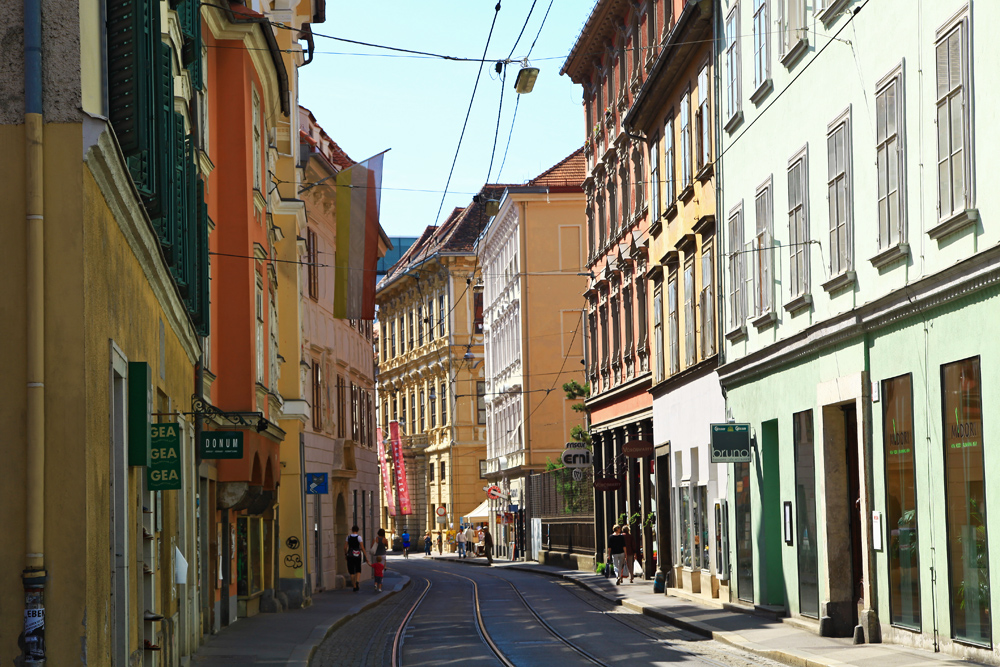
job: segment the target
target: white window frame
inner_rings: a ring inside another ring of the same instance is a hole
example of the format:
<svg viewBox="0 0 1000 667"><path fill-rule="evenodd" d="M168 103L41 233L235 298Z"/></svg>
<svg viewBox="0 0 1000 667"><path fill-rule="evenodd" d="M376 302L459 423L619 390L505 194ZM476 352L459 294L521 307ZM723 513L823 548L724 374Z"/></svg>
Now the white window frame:
<svg viewBox="0 0 1000 667"><path fill-rule="evenodd" d="M881 252L907 243L905 132L904 94L904 79L903 62L897 66L878 83L876 89L876 141L878 248ZM896 204L892 204L891 169L892 164L897 169L895 186ZM888 112L890 104L895 117L894 127L888 127ZM890 224L893 211L896 215L895 224ZM890 90L894 98L889 99Z"/></svg>
<svg viewBox="0 0 1000 667"><path fill-rule="evenodd" d="M691 116L691 90L689 86L682 96L680 103L680 115L681 153L682 162L681 167L681 191L683 192L692 184L693 178Z"/></svg>
<svg viewBox="0 0 1000 667"><path fill-rule="evenodd" d="M829 218L829 247L830 277L834 278L850 274L854 268L853 247L853 203L851 157L852 153L851 110L849 106L844 112L828 126L827 141L827 158L828 170L827 191ZM834 141L841 132L844 152L842 165L836 157ZM843 192L843 207L839 199L839 192Z"/></svg>
<svg viewBox="0 0 1000 667"><path fill-rule="evenodd" d="M697 156L696 165L699 173L712 163L711 150L711 138L712 116L710 112L710 79L709 70L710 64L707 60L699 70L697 87L699 101L697 115L697 130L698 134L697 141Z"/></svg>
<svg viewBox="0 0 1000 667"><path fill-rule="evenodd" d="M265 365L264 344L264 304L263 279L258 272L256 278L255 307L255 336L256 358L256 382L260 384L264 384L264 369Z"/></svg>
<svg viewBox="0 0 1000 667"><path fill-rule="evenodd" d="M781 0L781 17L780 21L781 47L780 59L788 66L800 53L808 43L808 30L806 16L806 0Z"/></svg>
<svg viewBox="0 0 1000 667"><path fill-rule="evenodd" d="M753 0L752 22L753 28L753 40L754 82L755 96L770 80L769 36L769 0Z"/></svg>
<svg viewBox="0 0 1000 667"><path fill-rule="evenodd" d="M708 237L702 239L701 264L702 287L700 291L701 329L701 350L703 358L708 358L716 353L716 339L715 322L716 318L715 279L715 264L714 259L715 237Z"/></svg>
<svg viewBox="0 0 1000 667"><path fill-rule="evenodd" d="M674 114L672 109L667 115L664 125L664 181L665 185L664 198L664 211L673 205L677 197L676 162L674 124Z"/></svg>
<svg viewBox="0 0 1000 667"><path fill-rule="evenodd" d="M789 265L789 284L790 296L793 300L810 295L810 243L808 184L808 146L806 145L789 159L787 172L788 182ZM793 181L793 170L798 170L798 188Z"/></svg>
<svg viewBox="0 0 1000 667"><path fill-rule="evenodd" d="M970 119L970 51L969 47L970 23L966 6L937 31L935 46L935 95L937 111L937 188L938 218L940 222L946 222L954 218L968 217L968 211L974 208L974 180L971 169L972 131ZM941 65L939 49L953 38L959 39L957 52L948 54L950 75L955 73L949 59L954 56L962 58L958 65L958 83L949 80L946 90L939 83ZM949 145L943 146L940 128L942 112L946 112L950 128L955 126L956 105L962 132L961 147L957 148L952 142L952 132L946 133ZM946 166L948 171L950 186L946 203L942 185L941 173ZM955 192L955 168L957 164L962 170L962 193ZM943 149L948 151L947 160L941 158Z"/></svg>
<svg viewBox="0 0 1000 667"><path fill-rule="evenodd" d="M774 307L773 198L773 177L769 176L755 191L755 234L753 246L754 311L756 319L773 313Z"/></svg>
<svg viewBox="0 0 1000 667"><path fill-rule="evenodd" d="M679 339L680 335L679 322L679 306L678 275L676 271L671 271L667 281L667 317L669 360L669 374L672 376L680 371L680 346Z"/></svg>
<svg viewBox="0 0 1000 667"><path fill-rule="evenodd" d="M663 317L663 287L662 280L657 280L654 285L653 298L653 320L654 354L654 382L659 382L665 379L665 355Z"/></svg>
<svg viewBox="0 0 1000 667"><path fill-rule="evenodd" d="M660 146L659 137L654 135L651 139L649 150L650 176L650 211L654 219L659 216L661 210L660 199L660 157L659 150Z"/></svg>
<svg viewBox="0 0 1000 667"><path fill-rule="evenodd" d="M731 209L727 218L729 284L728 288L729 322L730 336L742 333L747 315L746 286L746 256L743 237L743 204L742 200Z"/></svg>
<svg viewBox="0 0 1000 667"><path fill-rule="evenodd" d="M252 160L253 164L253 188L259 192L263 192L262 181L262 143L261 102L260 97L255 87L252 87L252 144L253 156Z"/></svg>
<svg viewBox="0 0 1000 667"><path fill-rule="evenodd" d="M739 2L736 2L726 18L725 27L726 48L725 52L726 68L726 113L727 119L726 126L730 128L741 111L742 107L741 96L741 69L740 46L740 29Z"/></svg>
<svg viewBox="0 0 1000 667"><path fill-rule="evenodd" d="M693 366L697 361L697 340L696 289L695 278L696 272L694 259L693 255L685 260L683 274L683 287L684 315L685 321L684 325L685 367Z"/></svg>

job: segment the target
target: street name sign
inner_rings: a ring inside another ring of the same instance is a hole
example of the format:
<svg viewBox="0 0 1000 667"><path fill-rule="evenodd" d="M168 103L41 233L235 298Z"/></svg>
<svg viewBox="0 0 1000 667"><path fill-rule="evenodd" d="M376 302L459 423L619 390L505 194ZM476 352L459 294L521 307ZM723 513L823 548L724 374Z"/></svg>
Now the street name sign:
<svg viewBox="0 0 1000 667"><path fill-rule="evenodd" d="M243 431L203 431L201 435L201 458L206 459L242 459L244 450Z"/></svg>
<svg viewBox="0 0 1000 667"><path fill-rule="evenodd" d="M179 423L159 423L150 425L151 457L147 470L148 489L152 491L181 490L180 432Z"/></svg>
<svg viewBox="0 0 1000 667"><path fill-rule="evenodd" d="M750 432L750 424L742 424L729 423L725 424L711 424L711 463L742 463L751 461Z"/></svg>

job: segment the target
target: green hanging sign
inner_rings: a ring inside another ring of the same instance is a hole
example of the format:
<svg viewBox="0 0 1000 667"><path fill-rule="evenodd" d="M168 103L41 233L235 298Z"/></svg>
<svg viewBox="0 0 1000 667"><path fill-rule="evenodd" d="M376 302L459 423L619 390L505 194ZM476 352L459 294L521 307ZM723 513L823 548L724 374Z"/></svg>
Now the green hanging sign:
<svg viewBox="0 0 1000 667"><path fill-rule="evenodd" d="M244 450L243 431L202 431L201 436L201 459L242 459Z"/></svg>
<svg viewBox="0 0 1000 667"><path fill-rule="evenodd" d="M147 469L148 490L152 491L169 490L181 490L181 469L180 428L178 423L160 423L150 425L151 433L151 459Z"/></svg>

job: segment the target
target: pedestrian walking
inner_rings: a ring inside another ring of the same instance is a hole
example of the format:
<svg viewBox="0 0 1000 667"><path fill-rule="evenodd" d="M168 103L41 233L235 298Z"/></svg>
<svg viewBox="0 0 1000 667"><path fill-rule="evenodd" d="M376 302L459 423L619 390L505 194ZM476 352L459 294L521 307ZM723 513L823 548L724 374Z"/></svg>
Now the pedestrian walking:
<svg viewBox="0 0 1000 667"><path fill-rule="evenodd" d="M358 592L360 588L360 577L362 562L363 558L367 563L367 557L363 549L363 538L358 533L359 527L355 525L351 528L351 533L346 539L344 548L348 571L352 582L354 591Z"/></svg>
<svg viewBox="0 0 1000 667"><path fill-rule="evenodd" d="M373 559L382 558L384 562L388 548L388 543L384 529L380 528L377 532L376 537L369 551Z"/></svg>
<svg viewBox="0 0 1000 667"><path fill-rule="evenodd" d="M613 532L608 539L608 543L607 552L611 559L617 575L616 585L621 584L624 575L625 547L625 541L619 525L615 524L613 527Z"/></svg>
<svg viewBox="0 0 1000 667"><path fill-rule="evenodd" d="M410 546L410 536L407 530L405 528L401 536L402 541L403 553L405 559L408 559L408 553Z"/></svg>
<svg viewBox="0 0 1000 667"><path fill-rule="evenodd" d="M431 554L432 540L430 532L426 532L424 539L424 551L426 556L430 556Z"/></svg>
<svg viewBox="0 0 1000 667"><path fill-rule="evenodd" d="M493 561L493 549L494 545L493 538L488 527L484 523L483 530L483 541L485 554L488 561L488 565L492 565Z"/></svg>
<svg viewBox="0 0 1000 667"><path fill-rule="evenodd" d="M622 533L624 538L625 558L625 569L628 574L631 583L634 583L634 573L633 564L636 553L635 540L631 534L628 525L622 527Z"/></svg>
<svg viewBox="0 0 1000 667"><path fill-rule="evenodd" d="M460 528L456 535L456 539L458 555L459 558L466 558L466 537L464 529L464 526L460 526Z"/></svg>
<svg viewBox="0 0 1000 667"><path fill-rule="evenodd" d="M466 539L467 557L470 549L474 557L476 554L476 548L477 534L471 524L466 527L465 535Z"/></svg>
<svg viewBox="0 0 1000 667"><path fill-rule="evenodd" d="M382 592L383 578L384 577L385 565L382 557L377 556L373 565L372 564L373 572L373 576L375 592Z"/></svg>

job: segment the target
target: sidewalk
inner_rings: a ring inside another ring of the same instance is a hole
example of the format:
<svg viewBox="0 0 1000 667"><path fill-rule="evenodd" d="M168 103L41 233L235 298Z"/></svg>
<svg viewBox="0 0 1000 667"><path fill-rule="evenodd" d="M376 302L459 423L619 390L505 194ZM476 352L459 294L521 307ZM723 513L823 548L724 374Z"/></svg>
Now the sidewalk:
<svg viewBox="0 0 1000 667"><path fill-rule="evenodd" d="M361 592L355 593L348 588L313 594L311 607L276 614L262 613L250 618L243 618L212 636L193 655L191 665L199 667L231 667L235 665L256 664L289 667L307 667L314 650L331 632L357 614L376 605L403 589L409 582L409 577L388 570L384 582L384 592L375 594L371 580L363 582Z"/></svg>
<svg viewBox="0 0 1000 667"><path fill-rule="evenodd" d="M822 637L789 624L750 614L729 611L674 596L653 593L651 580L616 586L613 580L591 572L563 569L530 562L511 562L494 559L494 566L550 575L572 581L611 601L616 602L632 610L741 649L795 667L842 667L850 665L858 667L935 667L967 665L972 663L952 656L893 644L868 644L854 645L851 639ZM458 559L456 555L433 556L439 560L455 561L472 565L487 566L485 558Z"/></svg>

